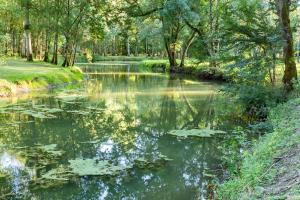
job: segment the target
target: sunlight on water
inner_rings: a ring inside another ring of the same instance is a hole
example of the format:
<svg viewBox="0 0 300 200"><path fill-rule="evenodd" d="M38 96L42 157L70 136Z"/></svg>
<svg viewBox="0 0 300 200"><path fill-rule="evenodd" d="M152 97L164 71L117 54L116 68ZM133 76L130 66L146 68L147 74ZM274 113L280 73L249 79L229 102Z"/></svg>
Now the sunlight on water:
<svg viewBox="0 0 300 200"><path fill-rule="evenodd" d="M0 189L1 194L10 194L11 199L121 199L205 199L207 194L207 188L214 178L221 179L223 175L219 172L222 162L222 156L234 143L229 134L221 137L203 138L177 138L166 133L175 129L210 128L229 132L241 122L236 121L233 114L228 115L226 109L230 108L230 100L217 104L219 84L210 82L202 82L191 79L152 73L139 73L138 68L132 66L128 72L128 65L103 66L94 64L82 66L88 79L78 87L56 90L45 94L39 93L17 98L2 104L0 118ZM108 160L110 165L124 169L131 168L111 177L73 177L65 183L58 184L53 180L51 185L41 181L42 175L54 169L68 168L70 159L95 159L95 166L100 166L101 161ZM158 165L153 161L158 158L171 159Z"/></svg>

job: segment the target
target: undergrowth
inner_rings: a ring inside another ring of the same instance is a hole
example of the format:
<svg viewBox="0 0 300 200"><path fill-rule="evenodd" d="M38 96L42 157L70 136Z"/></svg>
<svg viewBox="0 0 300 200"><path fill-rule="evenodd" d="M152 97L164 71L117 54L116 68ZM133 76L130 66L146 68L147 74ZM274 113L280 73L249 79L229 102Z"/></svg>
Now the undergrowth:
<svg viewBox="0 0 300 200"><path fill-rule="evenodd" d="M229 180L220 186L217 191L218 197L220 199L232 200L243 199L260 199L261 192L264 184L266 184L272 181L276 174L276 169L273 168L275 158L283 154L284 149L287 149L299 141L299 138L295 139L294 134L295 130L299 127L299 118L300 110L295 108L300 104L300 99L298 98L277 106L277 107L271 110L268 119L274 128L274 131L265 135L255 144L251 150L244 152L242 165L239 174L234 176Z"/></svg>

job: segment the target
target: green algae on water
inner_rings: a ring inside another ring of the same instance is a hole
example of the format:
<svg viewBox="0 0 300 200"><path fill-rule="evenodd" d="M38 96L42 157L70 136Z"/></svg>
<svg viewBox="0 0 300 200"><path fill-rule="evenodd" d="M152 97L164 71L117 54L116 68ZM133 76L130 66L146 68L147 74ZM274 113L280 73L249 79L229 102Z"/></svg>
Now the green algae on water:
<svg viewBox="0 0 300 200"><path fill-rule="evenodd" d="M220 130L204 129L193 129L189 130L173 130L167 133L170 135L172 135L174 136L186 138L189 137L200 137L204 138L211 137L217 134L225 134L226 132Z"/></svg>

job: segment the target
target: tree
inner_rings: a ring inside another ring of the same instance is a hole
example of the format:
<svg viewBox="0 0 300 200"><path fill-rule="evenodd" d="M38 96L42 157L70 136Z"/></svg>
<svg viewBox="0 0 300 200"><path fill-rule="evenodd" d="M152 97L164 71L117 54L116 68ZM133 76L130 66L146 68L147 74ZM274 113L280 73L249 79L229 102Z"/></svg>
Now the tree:
<svg viewBox="0 0 300 200"><path fill-rule="evenodd" d="M290 14L291 0L277 0L278 17L281 25L283 42L283 53L284 57L285 69L283 79L283 83L284 83L287 90L288 91L290 91L293 87L292 83L293 79L297 79L297 72L294 54L293 35L290 22Z"/></svg>
<svg viewBox="0 0 300 200"><path fill-rule="evenodd" d="M31 27L30 20L30 9L31 1L29 0L23 0L23 5L25 13L24 20L24 30L25 32L24 36L24 40L25 46L24 44L27 60L28 61L33 61L32 47L31 38L30 25Z"/></svg>

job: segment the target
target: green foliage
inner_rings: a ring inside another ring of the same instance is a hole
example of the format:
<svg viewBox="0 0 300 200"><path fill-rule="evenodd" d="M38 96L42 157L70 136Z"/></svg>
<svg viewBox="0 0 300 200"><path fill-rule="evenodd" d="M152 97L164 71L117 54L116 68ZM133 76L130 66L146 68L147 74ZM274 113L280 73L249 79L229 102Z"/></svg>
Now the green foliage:
<svg viewBox="0 0 300 200"><path fill-rule="evenodd" d="M143 61L142 61L139 65L141 69L145 69L149 71L158 72L165 72L169 70L169 62L166 60L145 60Z"/></svg>
<svg viewBox="0 0 300 200"><path fill-rule="evenodd" d="M244 152L244 157L240 171L240 173L220 186L218 190L218 197L221 199L231 200L242 199L260 199L257 188L263 187L266 182L268 182L274 178L274 174L272 169L273 163L275 158L282 155L286 149L291 148L292 145L298 142L298 136L294 134L299 127L298 117L300 113L298 108L299 104L299 99L292 100L287 103L280 105L273 109L268 118L274 127L274 132L268 134L264 136L254 145L251 151Z"/></svg>
<svg viewBox="0 0 300 200"><path fill-rule="evenodd" d="M226 92L234 96L238 104L241 104L244 111L246 113L251 117L259 119L263 119L267 117L269 109L280 103L285 101L284 92L282 88L267 86L261 84L251 85L241 84L239 85L232 85L225 88Z"/></svg>

